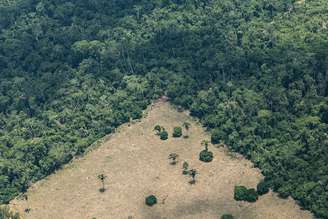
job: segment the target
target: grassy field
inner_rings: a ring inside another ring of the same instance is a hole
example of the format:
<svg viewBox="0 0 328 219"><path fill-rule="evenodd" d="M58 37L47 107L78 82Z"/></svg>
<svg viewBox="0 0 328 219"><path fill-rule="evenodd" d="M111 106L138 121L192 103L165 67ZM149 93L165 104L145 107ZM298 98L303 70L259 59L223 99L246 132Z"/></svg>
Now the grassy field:
<svg viewBox="0 0 328 219"><path fill-rule="evenodd" d="M202 140L209 138L200 125L185 113L178 112L167 102L153 105L145 117L139 122L124 125L104 143L90 152L82 158L74 161L61 170L36 184L31 187L27 193L27 199L18 198L12 201L10 206L21 213L23 218L30 219L124 219L130 218L137 219L176 219L181 218L216 219L225 213L231 213L235 218L252 219L308 219L313 218L309 212L300 210L297 204L291 199L284 200L271 193L261 197L256 203L236 202L233 198L233 190L235 185L244 185L248 187L254 187L262 177L258 169L252 167L250 162L238 156L231 156L225 148L217 148L210 144L209 149L214 152L215 158L211 163L203 163L198 160L198 154L203 148L200 144ZM172 138L172 129L186 121L190 121L191 127L188 138ZM195 168L199 173L193 186L189 184L190 177L182 175L182 161L187 161L191 168ZM164 126L169 132L169 137L168 141L162 141L154 134L153 129L156 124ZM146 206L144 202L146 195L155 194L158 199L158 204L152 207ZM97 177L100 173L106 175L105 184L106 192L100 193L101 183ZM168 158L170 153L177 153L179 156L177 165L170 165ZM30 209L28 213L24 211Z"/></svg>

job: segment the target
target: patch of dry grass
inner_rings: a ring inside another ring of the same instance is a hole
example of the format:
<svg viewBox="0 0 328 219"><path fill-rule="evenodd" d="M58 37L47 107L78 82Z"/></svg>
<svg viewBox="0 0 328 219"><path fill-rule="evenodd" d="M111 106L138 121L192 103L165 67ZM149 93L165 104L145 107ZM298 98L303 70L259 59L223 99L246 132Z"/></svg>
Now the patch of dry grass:
<svg viewBox="0 0 328 219"><path fill-rule="evenodd" d="M284 200L280 199L274 194L270 193L262 197L255 203L236 202L233 198L233 190L235 185L244 185L248 187L254 187L262 177L258 169L253 168L249 161L234 155L234 159L227 155L226 149L222 147L217 148L210 145L209 149L214 153L214 160L208 164L198 161L198 154L203 148L200 144L203 139L210 139L201 126L194 120L184 113L178 112L167 103L159 102L148 112L146 117L139 122L122 126L116 133L100 146L95 148L83 157L74 161L63 169L34 185L27 193L28 200L21 200L17 199L11 202L11 207L19 211L26 219L118 219L122 218L147 219L159 218L176 219L180 218L215 219L225 213L231 213L235 218L252 219L258 218L273 219L309 219L313 217L307 211L301 211L292 199ZM173 126L181 126L184 121L191 123L189 138L171 138ZM189 184L190 177L182 175L182 164L185 160L189 163L190 168L195 168L199 173L193 186ZM154 134L153 129L156 124L163 125L170 134L168 141L162 141ZM152 207L145 206L145 197L152 194L156 195L158 199L158 204ZM102 184L97 177L100 173L107 176L105 183L106 190L103 194L98 191ZM172 166L167 158L171 152L179 155L177 164ZM29 214L23 212L26 208L31 208Z"/></svg>

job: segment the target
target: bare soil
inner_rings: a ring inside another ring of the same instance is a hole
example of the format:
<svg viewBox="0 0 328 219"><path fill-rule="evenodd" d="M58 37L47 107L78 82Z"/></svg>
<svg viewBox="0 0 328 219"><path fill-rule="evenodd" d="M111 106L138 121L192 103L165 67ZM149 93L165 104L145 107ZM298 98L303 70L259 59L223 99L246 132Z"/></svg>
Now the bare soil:
<svg viewBox="0 0 328 219"><path fill-rule="evenodd" d="M150 219L177 219L181 218L192 219L218 219L222 214L229 213L237 218L250 219L309 219L314 217L307 211L303 211L292 199L280 199L273 192L263 196L255 203L238 202L233 199L234 185L244 185L248 187L255 187L259 180L263 177L258 169L252 167L252 163L239 156L230 156L225 147L218 148L210 144L209 148L214 154L214 161L205 164L198 159L199 152L203 149L200 142L209 138L203 127L185 113L178 112L168 102L160 101L151 107L146 116L139 122L124 125L104 143L92 150L83 157L74 161L57 172L32 186L27 193L28 200L18 198L12 201L10 205L13 209L19 211L23 218L30 219ZM186 121L191 123L189 138L172 138L172 131L174 126L180 126ZM198 173L194 186L188 183L191 178L182 174L182 161L187 161L190 167L197 169ZM169 139L165 141L160 140L154 133L153 129L156 124L164 126L169 133ZM158 203L152 207L145 205L145 197L152 194L158 197ZM101 183L97 177L100 173L107 176L105 183L106 191L100 194ZM177 165L171 165L168 159L169 153L177 153L179 156ZM29 213L24 212L25 209L30 209Z"/></svg>

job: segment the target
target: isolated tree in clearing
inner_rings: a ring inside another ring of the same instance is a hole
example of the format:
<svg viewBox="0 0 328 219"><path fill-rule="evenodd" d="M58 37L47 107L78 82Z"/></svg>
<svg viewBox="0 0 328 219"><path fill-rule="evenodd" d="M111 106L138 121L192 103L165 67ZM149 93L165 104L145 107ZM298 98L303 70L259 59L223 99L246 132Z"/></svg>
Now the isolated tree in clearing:
<svg viewBox="0 0 328 219"><path fill-rule="evenodd" d="M183 125L184 129L186 130L186 134L182 137L187 138L189 137L189 130L191 126L192 125L188 122L184 122Z"/></svg>
<svg viewBox="0 0 328 219"><path fill-rule="evenodd" d="M198 173L196 169L191 169L189 173L192 178L192 180L188 182L191 184L195 184L196 182L196 176Z"/></svg>
<svg viewBox="0 0 328 219"><path fill-rule="evenodd" d="M208 140L203 140L201 144L206 148L200 152L199 156L199 160L203 161L204 162L211 162L213 159L213 154L212 152L208 150L208 146L209 142Z"/></svg>
<svg viewBox="0 0 328 219"><path fill-rule="evenodd" d="M168 138L168 133L165 129L161 131L160 134L160 139L163 140L167 140Z"/></svg>
<svg viewBox="0 0 328 219"><path fill-rule="evenodd" d="M171 165L175 165L177 162L178 154L175 153L171 153L171 155L170 153L168 158L172 161L170 163Z"/></svg>
<svg viewBox="0 0 328 219"><path fill-rule="evenodd" d="M146 197L145 201L146 205L151 206L155 205L157 202L157 198L153 195L149 195L151 196Z"/></svg>
<svg viewBox="0 0 328 219"><path fill-rule="evenodd" d="M163 128L159 125L157 125L154 127L154 131L156 131L156 134L159 135L162 129Z"/></svg>
<svg viewBox="0 0 328 219"><path fill-rule="evenodd" d="M106 188L105 190L105 180L107 177L107 176L103 174L99 174L101 175L98 175L98 179L100 180L102 184L102 188L101 188L98 190L102 193L105 192Z"/></svg>
<svg viewBox="0 0 328 219"><path fill-rule="evenodd" d="M185 175L187 175L189 173L188 169L189 165L188 162L184 161L183 166L183 170L182 174Z"/></svg>
<svg viewBox="0 0 328 219"><path fill-rule="evenodd" d="M202 146L204 146L206 151L208 151L208 147L209 141L207 140L203 140L201 143Z"/></svg>
<svg viewBox="0 0 328 219"><path fill-rule="evenodd" d="M182 136L182 128L180 127L174 127L173 132L173 137L177 138Z"/></svg>

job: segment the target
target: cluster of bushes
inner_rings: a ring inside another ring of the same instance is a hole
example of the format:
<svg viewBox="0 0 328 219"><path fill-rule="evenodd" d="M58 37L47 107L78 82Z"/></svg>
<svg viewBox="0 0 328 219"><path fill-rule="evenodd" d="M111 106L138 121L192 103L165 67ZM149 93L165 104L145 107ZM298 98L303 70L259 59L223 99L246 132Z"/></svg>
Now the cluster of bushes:
<svg viewBox="0 0 328 219"><path fill-rule="evenodd" d="M234 193L234 199L238 201L256 202L256 201L260 195L263 195L269 192L270 186L270 185L267 181L263 180L262 180L258 183L257 187L257 191L253 188L248 189L244 186L235 186Z"/></svg>
<svg viewBox="0 0 328 219"><path fill-rule="evenodd" d="M165 129L165 128L159 125L156 125L154 128L155 132L156 130L156 135L160 136L160 139L163 140L167 140L168 138L168 133ZM173 128L173 132L172 136L175 138L178 138L182 136L182 128L180 127L175 127Z"/></svg>
<svg viewBox="0 0 328 219"><path fill-rule="evenodd" d="M165 128L159 125L156 125L154 128L155 132L156 130L156 135L157 135L159 136L161 140L167 140L168 138L168 133L165 129Z"/></svg>
<svg viewBox="0 0 328 219"><path fill-rule="evenodd" d="M247 189L246 187L242 186L235 186L234 193L234 199L238 201L256 202L258 198L258 194L255 189L251 188L252 189Z"/></svg>

